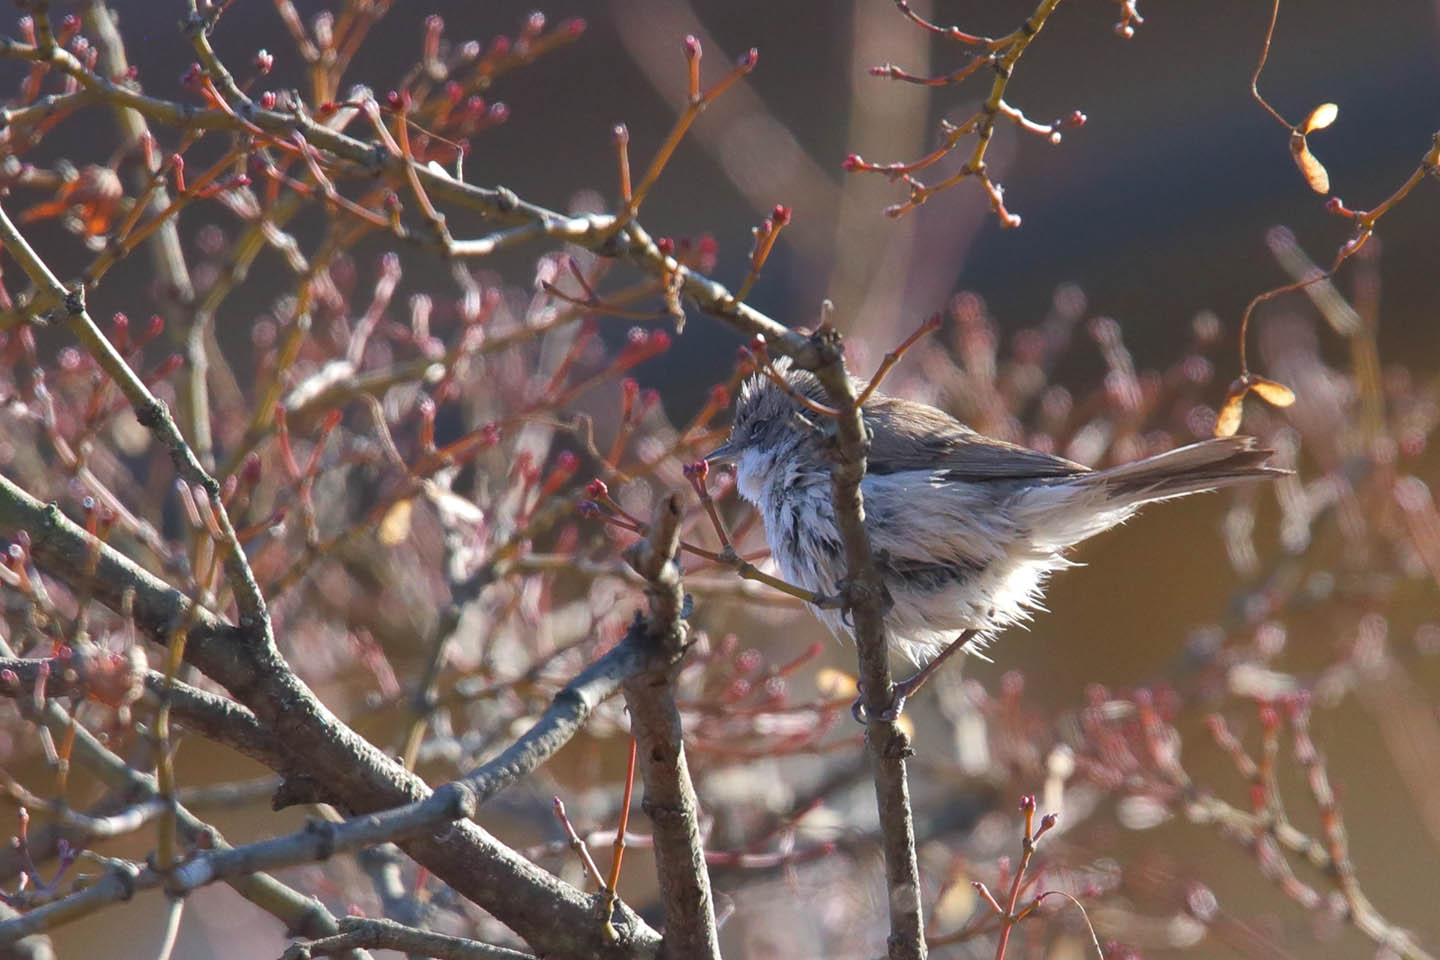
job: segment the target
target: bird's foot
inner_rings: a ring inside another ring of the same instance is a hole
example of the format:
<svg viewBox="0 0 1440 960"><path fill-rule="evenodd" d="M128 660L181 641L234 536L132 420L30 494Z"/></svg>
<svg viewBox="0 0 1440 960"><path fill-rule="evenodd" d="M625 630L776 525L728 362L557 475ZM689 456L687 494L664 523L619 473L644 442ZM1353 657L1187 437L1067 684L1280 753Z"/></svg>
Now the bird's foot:
<svg viewBox="0 0 1440 960"><path fill-rule="evenodd" d="M895 694L890 707L880 712L877 717L883 722L892 723L899 720L911 691L903 689L905 682L892 685ZM862 684L859 694L852 703L851 708L852 716L857 723L868 725L869 711L865 708Z"/></svg>

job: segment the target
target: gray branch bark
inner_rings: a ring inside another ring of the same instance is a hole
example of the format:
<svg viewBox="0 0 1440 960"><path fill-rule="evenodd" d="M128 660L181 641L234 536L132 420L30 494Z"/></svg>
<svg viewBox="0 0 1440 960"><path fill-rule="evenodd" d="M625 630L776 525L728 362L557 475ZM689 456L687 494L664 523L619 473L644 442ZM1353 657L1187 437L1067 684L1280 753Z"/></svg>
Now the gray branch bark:
<svg viewBox="0 0 1440 960"><path fill-rule="evenodd" d="M894 687L888 660L889 642L884 620L888 600L864 526L864 504L860 485L866 470L869 438L853 385L845 369L842 343L839 333L827 325L812 338L822 362L813 369L837 411L833 496L835 512L847 559L846 605L852 617L867 721L866 738L871 757L885 862L890 918L888 953L891 960L919 960L927 955L913 817L905 762L912 753L907 736L893 719L886 719L894 703Z"/></svg>
<svg viewBox="0 0 1440 960"><path fill-rule="evenodd" d="M686 627L681 615L685 604L679 568L674 559L678 544L682 507L679 496L671 493L657 504L648 537L626 550L626 559L645 580L650 612L632 628L631 635L639 634L651 652L650 668L626 681L625 694L637 747L637 764L645 787L643 807L652 824L655 855L665 923L661 950L666 957L720 960L718 937L710 880L699 829L698 803L688 768L679 711L674 698L674 681L686 648Z"/></svg>

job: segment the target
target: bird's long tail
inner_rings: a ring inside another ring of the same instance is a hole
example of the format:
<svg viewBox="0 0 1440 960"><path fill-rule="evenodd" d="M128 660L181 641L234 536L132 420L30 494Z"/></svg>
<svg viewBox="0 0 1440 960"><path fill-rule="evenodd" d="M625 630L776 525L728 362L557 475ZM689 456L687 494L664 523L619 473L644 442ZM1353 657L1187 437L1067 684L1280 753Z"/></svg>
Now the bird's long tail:
<svg viewBox="0 0 1440 960"><path fill-rule="evenodd" d="M1265 464L1273 452L1256 446L1253 438L1233 437L1207 440L1132 463L1098 471L1072 475L1032 487L1013 502L1011 511L1030 534L1032 543L1042 551L1062 551L1128 519L1145 504L1286 474L1285 470Z"/></svg>
<svg viewBox="0 0 1440 960"><path fill-rule="evenodd" d="M1142 460L1097 472L1085 478L1087 482L1102 485L1109 500L1138 505L1288 474L1286 470L1266 464L1274 451L1258 447L1253 438L1239 436L1205 440Z"/></svg>

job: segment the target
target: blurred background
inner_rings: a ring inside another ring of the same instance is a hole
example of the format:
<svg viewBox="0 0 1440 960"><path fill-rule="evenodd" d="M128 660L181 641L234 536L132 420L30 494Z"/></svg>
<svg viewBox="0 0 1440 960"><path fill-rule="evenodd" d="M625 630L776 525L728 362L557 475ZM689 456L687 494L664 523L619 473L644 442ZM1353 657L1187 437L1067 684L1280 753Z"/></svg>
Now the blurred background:
<svg viewBox="0 0 1440 960"><path fill-rule="evenodd" d="M959 50L916 29L886 0L619 0L597 3L543 6L550 19L581 15L589 27L579 41L503 78L487 96L509 106L507 122L474 141L465 176L559 210L594 192L611 205L617 190L611 126L628 123L632 164L640 170L673 122L686 85L680 41L688 32L702 39L707 84L749 47L759 49L759 68L704 114L647 201L641 218L653 235L714 235L719 251L714 277L736 287L745 274L751 229L779 203L794 213L749 302L787 324L812 325L829 297L859 372L962 291L1008 355L1010 336L1061 313L1083 324L1114 317L1137 369L1166 369L1183 357L1199 325L1220 331L1204 402L1217 407L1238 367L1234 349L1242 309L1254 295L1290 280L1266 244L1271 228L1284 225L1313 260L1327 264L1349 233L1349 223L1327 213L1290 161L1287 133L1249 97L1249 83L1270 11L1266 2L1144 3L1133 39L1116 36L1117 4L1095 0L1062 2L1020 64L1005 99L1042 123L1080 109L1089 119L1055 145L1001 122L987 159L1022 227L1002 230L977 184L965 182L899 220L881 213L903 199L902 187L840 168L847 153L875 162L910 161L936 146L941 119L965 120L989 90L984 72L960 88L927 89L869 75L870 66L891 62L915 74L945 74L965 64ZM1031 630L1009 632L993 649L994 664L972 661L955 672L999 698L1007 670L1022 671L1026 703L1050 713L1081 705L1093 683L1120 690L1182 678L1202 660L1215 623L1243 621L1253 586L1220 531L1230 503L1218 495L1161 506L1079 551L1084 566L1058 578ZM1376 675L1316 711L1314 729L1344 803L1358 878L1384 914L1432 947L1440 943L1440 789L1435 736L1440 690L1435 583L1397 584L1383 624L1406 679L1403 696ZM1325 100L1339 104L1338 122L1309 138L1339 197L1358 210L1376 205L1413 172L1440 123L1440 3L1313 1L1283 5L1261 92L1293 122ZM1241 932L1190 945L1186 956L1367 957L1376 947L1339 924L1331 930L1262 877L1250 852L1182 818L1139 832L1105 808L1087 811L1065 841L1094 859L1154 856L1162 873L1203 882ZM1440 272L1435 266L1440 184L1429 178L1380 223L1368 271L1382 293L1376 335L1380 361L1432 386L1440 353ZM349 75L384 90L415 62L426 16L438 12L458 38L513 34L534 3L434 0L396 5L358 54ZM736 335L694 316L669 352L636 373L681 423L733 369ZM956 721L928 698L917 703L917 794L931 807L964 818L989 805L965 782ZM115 2L147 92L186 100L179 78L193 57L177 26L181 2ZM1258 373L1278 354L1263 343L1308 342L1315 364L1345 364L1349 349L1301 293L1263 307L1251 340ZM237 0L213 38L222 59L246 64L262 46L277 56L267 88L303 85L273 5ZM800 610L771 632L742 638L780 663L824 638L826 662L850 668L854 658ZM1002 35L1031 14L1030 3L913 3L916 11L974 32ZM1185 763L1192 774L1244 807L1248 788L1225 755L1190 727ZM1277 667L1307 678L1338 660L1332 629L1310 633L1293 623ZM1079 393L1110 370L1102 348L1081 335L1048 374ZM216 324L223 342L248 343L245 326L274 296L254 282L232 294ZM754 905L726 929L727 948L740 958L789 955L766 943L766 912ZM938 373L913 358L890 387L965 409ZM280 940L233 953L217 933L185 929L181 957L278 956ZM1280 511L1261 502L1255 536L1264 569L1283 550ZM102 914L68 934L106 936L103 956L142 957L153 933L137 932L133 948L108 938ZM541 249L516 249L488 265L513 283L528 284ZM260 812L217 815L235 843L276 823ZM1008 811L976 858L1016 852L1014 818ZM105 292L117 307L145 283L144 270L116 271ZM85 130L71 123L48 138L47 151L81 153ZM1423 437L1405 467L1423 479L1440 477ZM1286 785L1307 828L1318 822L1298 777ZM1346 567L1338 539L1306 571ZM1143 953L1162 957L1183 946L1159 932ZM1409 720L1385 712L1393 698L1420 698ZM244 932L243 909L203 914ZM101 955L101 947L63 938L67 956ZM453 217L456 236L478 235L482 225ZM1324 404L1310 408L1310 429L1325 430ZM1342 294L1354 291L1348 265L1337 282ZM324 4L296 2L307 22ZM954 315L941 341L958 343ZM1300 454L1301 480L1316 465Z"/></svg>

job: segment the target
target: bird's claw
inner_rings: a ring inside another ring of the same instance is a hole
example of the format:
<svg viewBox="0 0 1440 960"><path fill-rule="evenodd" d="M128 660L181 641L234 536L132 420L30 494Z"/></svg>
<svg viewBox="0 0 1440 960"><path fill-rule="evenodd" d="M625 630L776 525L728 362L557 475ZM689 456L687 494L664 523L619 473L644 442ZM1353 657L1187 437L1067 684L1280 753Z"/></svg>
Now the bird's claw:
<svg viewBox="0 0 1440 960"><path fill-rule="evenodd" d="M911 691L903 682L893 685L894 697L890 706L877 715L879 720L886 723L893 723L899 720L907 703ZM856 722L867 726L869 722L869 713L864 702L863 684L861 685L856 698L851 705L852 716Z"/></svg>

